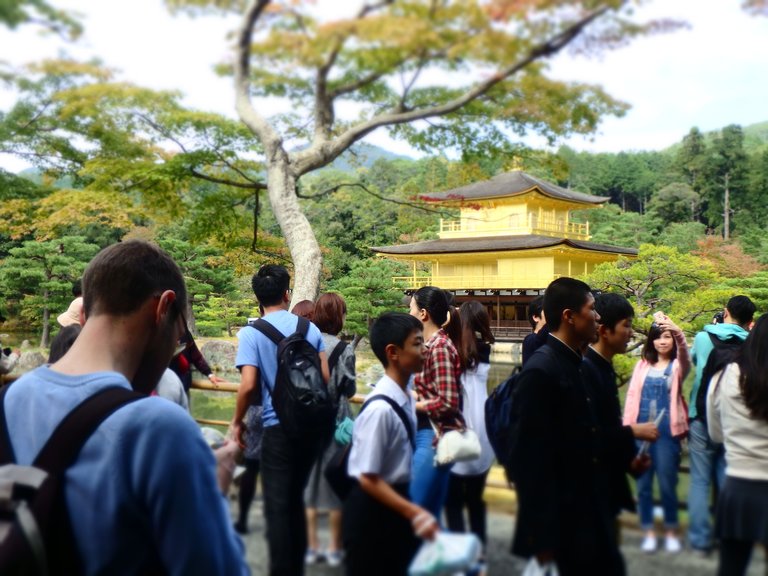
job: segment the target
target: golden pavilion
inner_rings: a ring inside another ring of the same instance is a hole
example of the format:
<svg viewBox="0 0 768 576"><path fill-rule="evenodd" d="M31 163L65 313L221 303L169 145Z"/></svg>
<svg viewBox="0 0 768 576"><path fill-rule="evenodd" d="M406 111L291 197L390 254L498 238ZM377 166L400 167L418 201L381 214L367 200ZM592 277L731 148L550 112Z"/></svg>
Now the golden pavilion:
<svg viewBox="0 0 768 576"><path fill-rule="evenodd" d="M531 330L527 317L527 304L543 291L552 280L562 276L579 276L589 273L600 263L614 261L620 256L636 256L638 250L590 242L589 223L573 222L572 211L601 207L610 198L594 196L560 187L520 171L511 171L490 179L423 198L459 212L458 219L441 219L438 239L401 245L373 247L374 251L385 257L409 263L412 271L409 276L395 278L411 292L424 285L434 285L455 293L457 304L469 299L479 300L487 306L497 338L518 340Z"/></svg>

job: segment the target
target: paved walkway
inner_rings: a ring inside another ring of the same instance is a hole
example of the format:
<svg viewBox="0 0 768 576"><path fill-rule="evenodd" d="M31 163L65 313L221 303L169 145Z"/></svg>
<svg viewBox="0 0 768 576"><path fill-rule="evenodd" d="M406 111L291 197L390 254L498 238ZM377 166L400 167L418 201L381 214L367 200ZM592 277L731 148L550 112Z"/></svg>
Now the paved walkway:
<svg viewBox="0 0 768 576"><path fill-rule="evenodd" d="M684 576L715 576L717 567L717 554L707 558L702 558L685 551L675 556L661 552L651 555L640 553L639 548L642 535L638 530L626 529L623 532L623 542L622 549L630 576L657 576L661 575ZM488 576L515 576L521 573L525 564L523 560L512 556L508 551L514 524L514 517L508 514L490 513L488 520L489 543L488 550ZM245 536L248 561L252 568L254 576L267 576L266 553L261 503L259 499L252 508L250 518L251 533ZM765 552L761 549L756 549L748 576L768 576ZM343 576L343 568L332 568L323 563L307 568L306 576ZM321 518L321 542L327 543L327 534L325 518Z"/></svg>

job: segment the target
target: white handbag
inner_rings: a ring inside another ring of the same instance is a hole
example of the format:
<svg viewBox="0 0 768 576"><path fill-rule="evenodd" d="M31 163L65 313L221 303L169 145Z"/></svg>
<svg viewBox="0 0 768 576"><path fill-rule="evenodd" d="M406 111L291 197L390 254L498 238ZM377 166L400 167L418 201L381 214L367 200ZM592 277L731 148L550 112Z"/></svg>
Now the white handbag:
<svg viewBox="0 0 768 576"><path fill-rule="evenodd" d="M435 465L442 465L473 460L478 458L481 453L481 445L478 437L475 432L468 428L462 431L456 430L450 430L441 435L434 423L430 420L432 426L439 438L437 444L434 460Z"/></svg>

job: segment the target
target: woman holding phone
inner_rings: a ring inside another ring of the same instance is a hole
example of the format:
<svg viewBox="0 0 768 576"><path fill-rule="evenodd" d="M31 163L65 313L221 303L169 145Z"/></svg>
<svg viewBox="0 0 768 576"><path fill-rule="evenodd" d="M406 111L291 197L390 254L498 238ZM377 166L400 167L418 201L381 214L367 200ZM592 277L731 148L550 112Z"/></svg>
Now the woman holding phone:
<svg viewBox="0 0 768 576"><path fill-rule="evenodd" d="M683 331L664 313L656 313L643 349L642 358L635 367L626 397L623 424L627 425L658 420L659 439L648 448L652 466L637 481L637 492L641 525L646 534L640 549L651 554L657 550L657 540L654 528L653 507L653 477L657 476L661 494L666 533L665 550L673 554L681 551L681 545L678 535L678 501L676 492L681 454L681 439L688 431L687 410L682 393L682 385L691 367L691 363L687 345Z"/></svg>

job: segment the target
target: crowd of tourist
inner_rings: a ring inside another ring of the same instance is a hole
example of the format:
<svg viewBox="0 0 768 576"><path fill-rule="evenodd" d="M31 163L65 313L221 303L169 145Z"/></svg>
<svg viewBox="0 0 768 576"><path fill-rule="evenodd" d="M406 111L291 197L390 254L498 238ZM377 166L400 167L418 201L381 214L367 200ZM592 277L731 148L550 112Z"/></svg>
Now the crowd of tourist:
<svg viewBox="0 0 768 576"><path fill-rule="evenodd" d="M261 318L240 329L235 364L241 376L230 432L243 464L234 522L216 476L214 457L188 412L192 364L214 383L221 382L199 352L185 320L186 289L179 269L166 253L147 242L129 241L105 248L89 265L69 309L57 318L62 326L52 345L48 364L25 374L3 391L1 417L10 443L0 453L21 466L37 465L37 455L72 411L115 388L125 396L103 414L67 467L63 496L68 512L57 529L72 536L67 562L84 574L133 574L156 570L176 574L247 574L242 538L250 537L248 519L260 476L270 575L303 575L305 565L323 561L352 575L403 575L422 541L434 539L441 530L474 533L483 545L473 573L483 573L487 540L484 489L495 455L486 432L485 415L493 336L487 307L472 299L457 306L451 293L434 286L421 287L408 297L408 311L387 312L372 322L368 342L385 372L356 414L349 401L357 392L354 346L342 338L347 309L342 296L330 292L291 307L290 275L282 265L263 265L251 279ZM768 543L768 314L753 321L756 306L744 295L729 299L720 317L696 336L691 349L675 320L657 311L629 382L622 410L614 361L634 340L632 305L620 295L594 293L586 283L566 277L554 280L528 310L533 331L523 344L523 367L515 378L508 433L511 451L503 465L514 480L518 505L512 551L544 570L555 565L562 576L589 574L622 575L626 570L619 546L617 517L622 510L639 513L643 553L658 551L654 479L661 495L664 553L679 554L686 545L702 556L719 546L719 575L745 574L755 545ZM438 458L438 442L451 431L475 431L480 451L467 461L446 462ZM686 439L691 462L688 538L679 531L678 472ZM329 541L319 541L318 517L328 513ZM710 509L712 481L719 492L713 530ZM683 384L692 368L695 372L692 394L686 399ZM343 491L330 472L340 466L347 476ZM6 350L2 362L14 362L16 354ZM302 368L291 370L287 354Z"/></svg>

